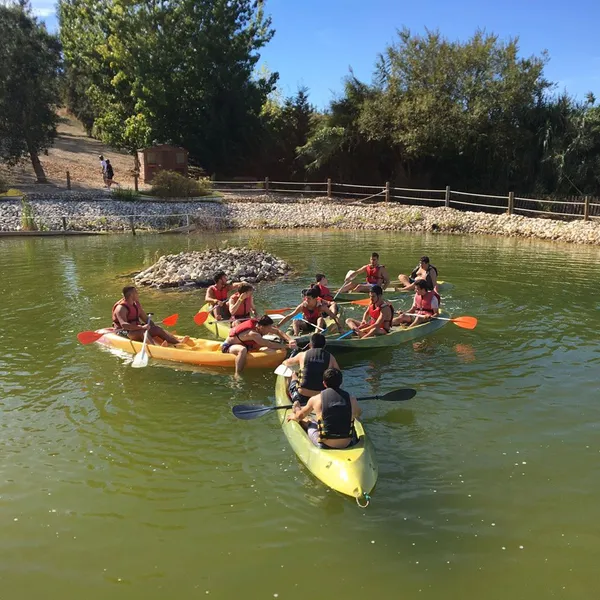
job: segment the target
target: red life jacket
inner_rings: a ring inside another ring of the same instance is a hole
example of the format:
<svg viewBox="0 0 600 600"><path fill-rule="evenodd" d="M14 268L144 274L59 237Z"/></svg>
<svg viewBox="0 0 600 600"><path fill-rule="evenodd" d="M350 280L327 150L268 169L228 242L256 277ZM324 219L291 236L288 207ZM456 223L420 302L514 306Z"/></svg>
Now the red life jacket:
<svg viewBox="0 0 600 600"><path fill-rule="evenodd" d="M251 298L247 297L243 302L237 309L236 312L231 314L232 318L235 317L240 317L249 316L251 311L252 306L252 302ZM234 293L230 299L232 305L236 303L240 297L240 293Z"/></svg>
<svg viewBox="0 0 600 600"><path fill-rule="evenodd" d="M321 314L321 305L318 300L314 309L309 309L304 302L303 304L302 313L304 319L310 323L316 326L317 321Z"/></svg>
<svg viewBox="0 0 600 600"><path fill-rule="evenodd" d="M121 306L125 306L127 311L127 322L130 323L135 324L139 323L140 314L141 306L136 302L134 302L133 307L129 306L124 298L114 304L112 311L112 318L113 326L117 329L121 329L121 324L118 319L116 313L117 309Z"/></svg>
<svg viewBox="0 0 600 600"><path fill-rule="evenodd" d="M220 289L215 285L210 286L208 289L213 291L213 294L216 299L220 301L226 301L228 292L227 287Z"/></svg>
<svg viewBox="0 0 600 600"><path fill-rule="evenodd" d="M438 293L433 291L429 291L424 295L415 294L415 302L416 312L422 314L432 314L435 312L432 306L432 301L435 296L438 300L439 304L440 297Z"/></svg>
<svg viewBox="0 0 600 600"><path fill-rule="evenodd" d="M323 285L319 283L318 282L317 287L319 291L319 296L323 299L327 301L331 301L333 300L333 296L332 296L330 291L327 287Z"/></svg>
<svg viewBox="0 0 600 600"><path fill-rule="evenodd" d="M369 305L368 310L368 314L371 320L368 325L370 326L374 325L377 320L380 317L382 308L389 308L389 318L384 318L382 328L388 332L389 332L391 328L391 324L393 316L393 310L392 306L388 303L384 301L381 306L375 306L372 304Z"/></svg>
<svg viewBox="0 0 600 600"><path fill-rule="evenodd" d="M367 283L372 284L378 284L382 281L382 277L380 275L380 270L386 267L383 265L373 266L369 265L366 268L366 279Z"/></svg>
<svg viewBox="0 0 600 600"><path fill-rule="evenodd" d="M251 318L231 328L229 334L229 338L237 338L238 342L243 345L250 350L259 349L259 346L252 340L242 340L240 337L241 334L248 331L256 331L256 327L258 323L258 319Z"/></svg>

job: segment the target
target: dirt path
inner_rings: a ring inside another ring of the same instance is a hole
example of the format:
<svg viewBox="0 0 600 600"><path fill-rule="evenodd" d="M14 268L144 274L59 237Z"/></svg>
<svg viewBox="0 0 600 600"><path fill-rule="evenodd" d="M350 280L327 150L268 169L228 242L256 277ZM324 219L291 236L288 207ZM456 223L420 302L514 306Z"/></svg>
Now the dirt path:
<svg viewBox="0 0 600 600"><path fill-rule="evenodd" d="M30 160L24 161L12 169L0 164L0 175L9 182L9 185L27 192L42 192L66 189L66 172L69 171L73 190L103 190L103 184L98 156L102 154L105 158L109 158L115 173L115 179L124 187L133 188L134 156L113 149L92 138L88 137L82 125L72 116L61 110L59 113L62 120L58 127L58 135L52 148L48 150L48 155L41 155L40 159L48 180L48 184L37 184Z"/></svg>

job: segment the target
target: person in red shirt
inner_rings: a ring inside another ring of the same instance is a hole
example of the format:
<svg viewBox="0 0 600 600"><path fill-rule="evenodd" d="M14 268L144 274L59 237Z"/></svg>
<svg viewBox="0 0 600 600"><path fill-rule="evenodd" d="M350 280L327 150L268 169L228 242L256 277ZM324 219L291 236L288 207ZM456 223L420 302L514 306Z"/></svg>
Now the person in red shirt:
<svg viewBox="0 0 600 600"><path fill-rule="evenodd" d="M396 316L393 320L393 325L399 325L406 324L410 327L423 323L438 315L439 311L439 304L440 296L436 291L430 290L426 280L422 279L418 279L414 283L415 294L412 307L407 311L398 311ZM411 316L415 314L419 316Z"/></svg>
<svg viewBox="0 0 600 600"><path fill-rule="evenodd" d="M392 305L387 302L383 299L383 289L378 285L374 285L369 293L371 303L365 312L361 321L354 319L346 319L346 325L358 334L360 338L369 337L377 335L384 335L390 332L394 311Z"/></svg>
<svg viewBox="0 0 600 600"><path fill-rule="evenodd" d="M214 284L206 289L205 302L212 305L211 314L219 321L230 318L231 316L228 305L228 292L239 289L243 282L232 283L228 283L225 272L221 271L214 274Z"/></svg>
<svg viewBox="0 0 600 600"><path fill-rule="evenodd" d="M340 292L349 292L347 291L368 293L374 285L379 285L382 289L386 289L390 280L385 265L379 264L379 254L376 252L372 252L369 264L363 266L355 271L351 271L346 283L340 288ZM364 272L366 276L366 283L357 285L353 282L356 276Z"/></svg>
<svg viewBox="0 0 600 600"><path fill-rule="evenodd" d="M315 283L311 284L311 287L315 289L319 292L319 297L326 302L328 307L332 314L337 315L339 311L337 303L334 302L334 297L331 292L328 281L325 275L321 273L317 273L315 277Z"/></svg>
<svg viewBox="0 0 600 600"><path fill-rule="evenodd" d="M279 327L281 328L296 315L301 315L301 319L293 319L293 327L294 335L299 336L303 332L323 331L326 327L325 319L323 315L333 318L341 334L342 327L337 315L333 314L327 306L325 302L319 298L319 293L314 287L306 290L303 302L297 306L295 310L284 317L279 323Z"/></svg>
<svg viewBox="0 0 600 600"><path fill-rule="evenodd" d="M254 304L253 295L254 288L251 284L244 283L239 288L229 299L228 306L232 321L244 320L257 315L257 312Z"/></svg>

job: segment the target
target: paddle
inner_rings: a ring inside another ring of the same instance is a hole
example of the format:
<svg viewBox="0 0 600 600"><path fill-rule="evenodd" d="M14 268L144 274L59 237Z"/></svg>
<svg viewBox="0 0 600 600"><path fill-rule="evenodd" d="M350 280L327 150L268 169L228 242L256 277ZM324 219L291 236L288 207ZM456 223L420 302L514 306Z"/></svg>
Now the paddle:
<svg viewBox="0 0 600 600"><path fill-rule="evenodd" d="M274 373L277 375L280 375L285 377L289 377L293 374L293 370L289 367L283 364L281 364L275 369Z"/></svg>
<svg viewBox="0 0 600 600"><path fill-rule="evenodd" d="M299 313L299 314L293 317L292 320L300 320L312 326L321 333L325 331L326 329L320 327L312 323L311 323L302 317L302 313Z"/></svg>
<svg viewBox="0 0 600 600"><path fill-rule="evenodd" d="M436 317L431 317L440 320L449 321L461 328L472 330L477 326L478 320L477 318L470 316L461 316L456 318ZM411 313L404 313L405 315L412 316L424 316L419 314Z"/></svg>
<svg viewBox="0 0 600 600"><path fill-rule="evenodd" d="M351 329L350 330L341 335L337 338L336 337L336 341L339 340L344 339L348 337L352 334L355 333L355 330Z"/></svg>
<svg viewBox="0 0 600 600"><path fill-rule="evenodd" d="M282 409L288 409L292 407L291 403L286 405L272 406L248 405L237 405L232 408L233 415L239 419L244 420L250 420L258 418L270 412ZM395 402L409 400L413 398L416 394L416 390L409 388L402 388L387 393L383 395L379 395L356 398L360 401L377 400L390 401Z"/></svg>
<svg viewBox="0 0 600 600"><path fill-rule="evenodd" d="M142 368L146 367L148 363L147 342L149 334L149 328L145 332L141 351L135 355L131 365L134 368ZM151 319L152 313L148 313L147 325L151 325Z"/></svg>
<svg viewBox="0 0 600 600"><path fill-rule="evenodd" d="M199 311L193 318L196 325L200 326L204 324L209 316L210 313L206 311Z"/></svg>
<svg viewBox="0 0 600 600"><path fill-rule="evenodd" d="M85 345L98 341L105 333L98 333L94 331L85 331L77 334L77 338L79 342ZM173 314L163 319L161 323L167 326L172 326L176 324L179 316L178 314Z"/></svg>
<svg viewBox="0 0 600 600"><path fill-rule="evenodd" d="M287 312L293 310L297 307L284 307L286 308L264 310L264 314L266 315L270 315Z"/></svg>
<svg viewBox="0 0 600 600"><path fill-rule="evenodd" d="M355 273L354 271L350 270L349 270L346 275L346 276L342 285L337 291L333 298L332 302L334 302L340 292L349 280L351 280Z"/></svg>

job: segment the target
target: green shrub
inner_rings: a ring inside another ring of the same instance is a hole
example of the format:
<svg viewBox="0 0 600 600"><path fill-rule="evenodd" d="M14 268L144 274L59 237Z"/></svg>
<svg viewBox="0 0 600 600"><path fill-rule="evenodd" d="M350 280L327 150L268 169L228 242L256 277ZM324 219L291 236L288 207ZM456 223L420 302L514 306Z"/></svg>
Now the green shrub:
<svg viewBox="0 0 600 600"><path fill-rule="evenodd" d="M258 233L252 233L249 238L247 243L247 247L251 250L258 251L266 251L266 243L265 238L262 234Z"/></svg>
<svg viewBox="0 0 600 600"><path fill-rule="evenodd" d="M7 181L4 180L0 174L0 194L7 192L8 188L8 184Z"/></svg>
<svg viewBox="0 0 600 600"><path fill-rule="evenodd" d="M166 198L183 197L192 197L205 196L211 194L211 184L209 178L202 178L198 180L191 179L173 171L161 171L154 176L152 183L152 194L157 196Z"/></svg>
<svg viewBox="0 0 600 600"><path fill-rule="evenodd" d="M33 209L26 196L23 196L21 203L21 227L23 231L37 231L38 227L35 221L34 217L34 213Z"/></svg>
<svg viewBox="0 0 600 600"><path fill-rule="evenodd" d="M0 196L3 197L24 197L25 193L22 191L18 189L14 188L8 188L5 192L0 192Z"/></svg>
<svg viewBox="0 0 600 600"><path fill-rule="evenodd" d="M118 187L112 190L112 195L116 200L127 201L135 201L140 199L140 194L133 189L129 188L124 188Z"/></svg>

